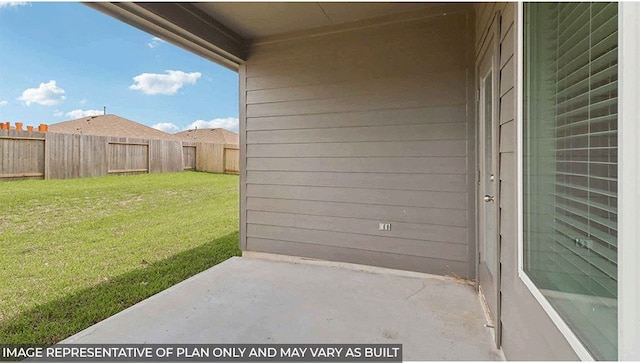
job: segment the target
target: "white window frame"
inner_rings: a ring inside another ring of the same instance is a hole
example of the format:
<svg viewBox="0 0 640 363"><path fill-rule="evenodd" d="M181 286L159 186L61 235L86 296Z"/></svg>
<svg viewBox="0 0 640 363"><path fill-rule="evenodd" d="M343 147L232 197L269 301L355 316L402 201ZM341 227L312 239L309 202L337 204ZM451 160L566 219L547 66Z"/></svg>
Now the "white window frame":
<svg viewBox="0 0 640 363"><path fill-rule="evenodd" d="M637 41L640 37L640 2L619 2L619 9L619 117L618 147L619 153L618 176L618 191L624 198L618 198L618 213L619 241L629 241L618 245L618 360L640 360L640 302L640 287L638 283L640 275L640 214L637 210L640 206L640 64L640 46Z"/></svg>
<svg viewBox="0 0 640 363"><path fill-rule="evenodd" d="M638 243L619 243L618 250L618 360L640 360L640 312L640 287L637 282L640 277L640 228L638 207L640 206L640 120L640 51L638 40L640 36L640 2L619 2L618 59L619 64L618 141L619 158L618 165L618 193L625 196L618 199L618 215L619 241L637 241ZM517 160L518 262L518 276L566 339L581 360L594 361L593 357L529 277L524 270L523 195L524 188L523 165L523 146L524 36L524 25L523 2L519 1L517 5L517 96Z"/></svg>

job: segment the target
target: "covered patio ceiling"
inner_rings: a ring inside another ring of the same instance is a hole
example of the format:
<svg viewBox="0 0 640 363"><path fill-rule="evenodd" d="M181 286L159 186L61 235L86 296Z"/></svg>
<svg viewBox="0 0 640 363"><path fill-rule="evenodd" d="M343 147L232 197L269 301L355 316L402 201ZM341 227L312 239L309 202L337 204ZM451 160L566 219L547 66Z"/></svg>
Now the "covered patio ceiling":
<svg viewBox="0 0 640 363"><path fill-rule="evenodd" d="M380 2L371 3L361 2L278 2L274 3L252 2L194 2L130 3L124 2L106 3L86 3L87 5L231 69L237 70L240 64L246 60L249 55L251 45L285 39L369 26L404 17L417 17L426 16L444 7L451 8L451 4L438 3ZM458 4L459 7L466 7L470 4Z"/></svg>
<svg viewBox="0 0 640 363"><path fill-rule="evenodd" d="M417 11L437 5L433 3L399 3L332 2L328 3L312 2L279 2L275 3L263 2L247 2L243 3L221 2L211 2L209 3L192 3L195 7L203 11L211 17L246 39L256 39L334 25L381 17L394 14Z"/></svg>

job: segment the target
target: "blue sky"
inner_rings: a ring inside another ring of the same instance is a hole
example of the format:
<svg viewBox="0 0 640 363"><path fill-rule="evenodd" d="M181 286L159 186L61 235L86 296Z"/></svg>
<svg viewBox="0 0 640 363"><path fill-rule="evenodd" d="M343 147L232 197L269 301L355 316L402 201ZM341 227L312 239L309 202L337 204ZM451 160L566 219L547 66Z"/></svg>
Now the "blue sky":
<svg viewBox="0 0 640 363"><path fill-rule="evenodd" d="M107 113L117 115L170 132L176 132L187 128L222 127L238 132L238 74L173 45L79 3L61 2L8 3L0 1L0 122L22 122L26 125L52 124L93 114L102 114L103 106L107 106Z"/></svg>

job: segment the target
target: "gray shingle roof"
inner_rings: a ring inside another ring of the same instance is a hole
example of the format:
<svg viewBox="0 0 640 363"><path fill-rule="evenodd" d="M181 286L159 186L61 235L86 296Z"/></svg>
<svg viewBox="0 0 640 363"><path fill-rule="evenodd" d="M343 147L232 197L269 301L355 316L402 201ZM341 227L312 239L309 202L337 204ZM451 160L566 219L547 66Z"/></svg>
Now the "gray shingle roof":
<svg viewBox="0 0 640 363"><path fill-rule="evenodd" d="M148 139L157 139L180 140L179 138L173 135L127 119L113 114L96 116L90 116L68 121L53 124L49 126L49 132L58 133L81 134L107 136L124 137Z"/></svg>
<svg viewBox="0 0 640 363"><path fill-rule="evenodd" d="M235 133L222 128L207 128L203 129L195 129L187 130L173 134L184 141L207 142L212 143L230 144L239 145L239 135Z"/></svg>

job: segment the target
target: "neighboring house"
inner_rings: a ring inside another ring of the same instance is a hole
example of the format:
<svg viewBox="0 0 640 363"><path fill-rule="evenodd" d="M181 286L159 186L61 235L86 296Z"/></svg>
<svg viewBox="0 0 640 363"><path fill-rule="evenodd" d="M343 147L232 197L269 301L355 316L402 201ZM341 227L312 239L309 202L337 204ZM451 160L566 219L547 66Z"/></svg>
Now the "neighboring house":
<svg viewBox="0 0 640 363"><path fill-rule="evenodd" d="M475 281L490 311L496 343L510 360L621 359L640 360L640 216L640 148L639 95L640 89L640 3L484 3L470 4L400 3L91 3L96 8L240 73L240 245L242 250L300 256L457 276Z"/></svg>
<svg viewBox="0 0 640 363"><path fill-rule="evenodd" d="M210 143L239 145L239 136L235 133L222 128L205 128L201 129L191 129L173 134L184 141L203 142Z"/></svg>
<svg viewBox="0 0 640 363"><path fill-rule="evenodd" d="M49 126L49 132L57 133L78 134L121 137L147 139L179 140L179 138L173 135L127 119L113 114L93 116L82 117L78 119L53 124Z"/></svg>

